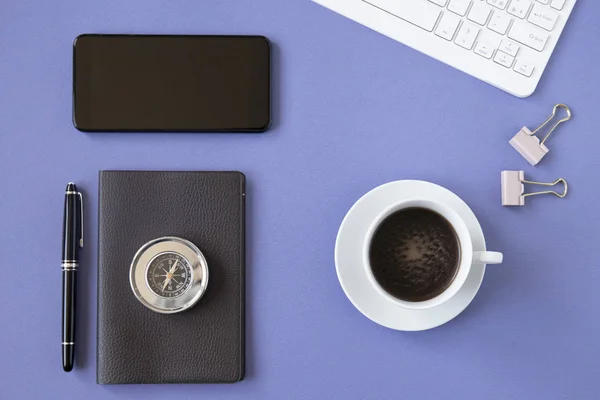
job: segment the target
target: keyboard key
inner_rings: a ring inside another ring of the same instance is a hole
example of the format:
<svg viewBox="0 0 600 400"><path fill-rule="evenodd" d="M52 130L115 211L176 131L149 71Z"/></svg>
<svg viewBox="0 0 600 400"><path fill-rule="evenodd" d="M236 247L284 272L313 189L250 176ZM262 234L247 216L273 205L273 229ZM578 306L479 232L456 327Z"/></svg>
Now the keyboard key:
<svg viewBox="0 0 600 400"><path fill-rule="evenodd" d="M461 16L465 15L469 6L471 2L471 0L450 0L450 4L449 2L447 9Z"/></svg>
<svg viewBox="0 0 600 400"><path fill-rule="evenodd" d="M507 68L511 67L514 61L514 57L500 51L497 51L493 61Z"/></svg>
<svg viewBox="0 0 600 400"><path fill-rule="evenodd" d="M490 21L488 25L489 29L503 35L505 34L509 26L511 19L507 14L500 12L495 12Z"/></svg>
<svg viewBox="0 0 600 400"><path fill-rule="evenodd" d="M550 6L558 10L562 10L563 6L564 8L565 0L552 0Z"/></svg>
<svg viewBox="0 0 600 400"><path fill-rule="evenodd" d="M502 41L499 49L505 53L506 53L512 56L516 56L518 51L520 47L519 45L513 42L506 39L503 39Z"/></svg>
<svg viewBox="0 0 600 400"><path fill-rule="evenodd" d="M527 77L531 77L532 74L534 70L534 68L533 64L528 63L522 60L517 60L514 67L514 71L515 71Z"/></svg>
<svg viewBox="0 0 600 400"><path fill-rule="evenodd" d="M464 22L459 31L455 40L456 44L466 49L471 50L476 39L480 29L474 25Z"/></svg>
<svg viewBox="0 0 600 400"><path fill-rule="evenodd" d="M549 2L549 0L538 0L536 1L542 4L546 4L546 6Z"/></svg>
<svg viewBox="0 0 600 400"><path fill-rule="evenodd" d="M495 46L490 42L484 41L479 41L476 45L474 49L474 52L479 55L487 59L491 58L495 50Z"/></svg>
<svg viewBox="0 0 600 400"><path fill-rule="evenodd" d="M502 10L505 9L508 2L507 0L487 0L487 3Z"/></svg>
<svg viewBox="0 0 600 400"><path fill-rule="evenodd" d="M430 3L425 3L413 1L381 0L364 0L365 2L383 10L397 17L415 25L427 31L432 32L441 12L438 7Z"/></svg>
<svg viewBox="0 0 600 400"><path fill-rule="evenodd" d="M452 40L461 20L458 16L448 12L443 14L441 19L436 29L435 34L449 41Z"/></svg>
<svg viewBox="0 0 600 400"><path fill-rule="evenodd" d="M480 2L475 2L468 14L468 19L480 25L485 25L489 17L491 11L489 7L484 4Z"/></svg>
<svg viewBox="0 0 600 400"><path fill-rule="evenodd" d="M431 2L440 6L445 7L448 0L428 0Z"/></svg>
<svg viewBox="0 0 600 400"><path fill-rule="evenodd" d="M526 16L528 11L531 6L531 2L528 0L513 0L508 8L508 13L518 17L522 19Z"/></svg>
<svg viewBox="0 0 600 400"><path fill-rule="evenodd" d="M527 20L532 23L549 31L551 31L554 27L558 17L558 14L540 5L535 4Z"/></svg>
<svg viewBox="0 0 600 400"><path fill-rule="evenodd" d="M541 52L544 48L549 36L545 33L534 27L530 24L516 20L515 20L508 34L508 37L518 42Z"/></svg>

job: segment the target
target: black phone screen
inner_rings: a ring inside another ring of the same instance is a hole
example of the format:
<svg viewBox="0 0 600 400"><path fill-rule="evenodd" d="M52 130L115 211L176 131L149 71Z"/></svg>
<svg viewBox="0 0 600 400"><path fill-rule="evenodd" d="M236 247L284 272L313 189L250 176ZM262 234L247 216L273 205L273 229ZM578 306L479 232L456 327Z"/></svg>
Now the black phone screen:
<svg viewBox="0 0 600 400"><path fill-rule="evenodd" d="M270 42L263 36L164 36L142 35L81 35L74 41L74 102L73 119L76 127L83 131L231 131L249 132L264 131L270 125Z"/></svg>

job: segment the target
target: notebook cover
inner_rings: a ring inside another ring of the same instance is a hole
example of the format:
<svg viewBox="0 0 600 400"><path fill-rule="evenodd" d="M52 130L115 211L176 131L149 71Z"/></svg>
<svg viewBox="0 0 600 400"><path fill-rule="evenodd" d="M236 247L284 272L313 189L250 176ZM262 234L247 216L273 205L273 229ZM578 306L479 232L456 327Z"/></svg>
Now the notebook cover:
<svg viewBox="0 0 600 400"><path fill-rule="evenodd" d="M97 366L97 384L236 382L244 378L245 367L245 313L244 284L245 176L238 172L168 172L146 171L101 171L99 178L99 254L98 277ZM129 268L136 251L148 241L165 236L177 236L191 241L205 254L209 267L210 277L206 293L194 307L181 313L167 315L154 312L143 306L135 297L129 284Z"/></svg>

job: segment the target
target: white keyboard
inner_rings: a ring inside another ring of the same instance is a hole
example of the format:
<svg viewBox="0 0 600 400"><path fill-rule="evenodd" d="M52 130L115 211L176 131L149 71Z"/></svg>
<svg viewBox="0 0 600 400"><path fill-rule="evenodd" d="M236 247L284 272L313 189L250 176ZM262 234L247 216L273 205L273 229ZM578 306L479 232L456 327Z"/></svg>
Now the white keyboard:
<svg viewBox="0 0 600 400"><path fill-rule="evenodd" d="M569 16L577 0L314 0L314 1L366 26L462 71L519 97L527 97L534 92Z"/></svg>

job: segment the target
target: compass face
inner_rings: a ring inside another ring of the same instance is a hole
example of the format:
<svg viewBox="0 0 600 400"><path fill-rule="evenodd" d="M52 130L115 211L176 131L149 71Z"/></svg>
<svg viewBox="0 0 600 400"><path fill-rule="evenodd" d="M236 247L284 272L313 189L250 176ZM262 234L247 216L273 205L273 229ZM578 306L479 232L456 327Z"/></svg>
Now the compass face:
<svg viewBox="0 0 600 400"><path fill-rule="evenodd" d="M146 279L148 286L156 295L166 298L171 298L180 296L190 289L192 280L193 273L189 261L180 254L172 252L167 252L158 255L149 263L146 274Z"/></svg>
<svg viewBox="0 0 600 400"><path fill-rule="evenodd" d="M184 311L194 306L206 292L209 275L208 265L202 252L190 241L176 237L164 237L152 240L141 247L135 255L131 264L129 278L133 294L139 302L152 311L164 314L170 314Z"/></svg>

